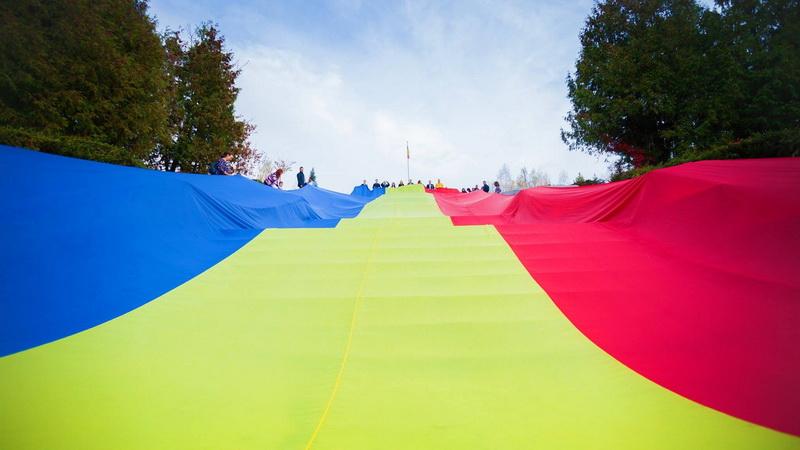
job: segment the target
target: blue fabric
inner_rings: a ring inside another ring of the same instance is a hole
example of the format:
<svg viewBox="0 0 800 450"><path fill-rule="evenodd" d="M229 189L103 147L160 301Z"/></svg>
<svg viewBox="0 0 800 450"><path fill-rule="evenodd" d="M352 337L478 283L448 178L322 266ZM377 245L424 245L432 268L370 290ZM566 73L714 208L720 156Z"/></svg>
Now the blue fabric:
<svg viewBox="0 0 800 450"><path fill-rule="evenodd" d="M344 194L309 185L307 185L301 189L294 190L288 192L299 196L307 200L315 212L322 218L352 218L358 215L365 204L372 200L373 198Z"/></svg>
<svg viewBox="0 0 800 450"><path fill-rule="evenodd" d="M353 188L350 196L353 196L370 199L371 200L377 198L385 193L385 188L380 187L372 190L366 185L362 184Z"/></svg>
<svg viewBox="0 0 800 450"><path fill-rule="evenodd" d="M266 228L289 227L334 227L340 218L356 216L368 199L348 200L349 196L319 189L304 188L302 193L280 191L240 176L216 176L168 173L79 160L0 145L0 194L4 198L0 221L0 356L27 349L89 328L132 310L185 282L231 254Z"/></svg>

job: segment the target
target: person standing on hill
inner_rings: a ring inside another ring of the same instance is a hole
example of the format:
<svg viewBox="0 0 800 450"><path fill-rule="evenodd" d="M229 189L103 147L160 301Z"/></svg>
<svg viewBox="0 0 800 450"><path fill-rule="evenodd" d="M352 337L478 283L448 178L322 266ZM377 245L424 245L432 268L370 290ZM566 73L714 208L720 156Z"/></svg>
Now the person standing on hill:
<svg viewBox="0 0 800 450"><path fill-rule="evenodd" d="M435 184L435 188L440 189L440 188L444 188L444 184L442 183L440 179L437 179L437 183Z"/></svg>
<svg viewBox="0 0 800 450"><path fill-rule="evenodd" d="M490 188L486 181L487 180L483 180L483 185L482 183L481 190L482 190L486 193L488 193L490 192Z"/></svg>
<svg viewBox="0 0 800 450"><path fill-rule="evenodd" d="M494 191L496 194L500 194L502 192L499 181L495 181L494 184Z"/></svg>
<svg viewBox="0 0 800 450"><path fill-rule="evenodd" d="M303 167L301 166L298 173L297 174L297 182L298 188L302 188L306 185L305 176L305 175L303 171Z"/></svg>
<svg viewBox="0 0 800 450"><path fill-rule="evenodd" d="M234 170L230 163L233 158L233 154L229 152L225 152L213 165L213 175L226 175L228 176L236 174Z"/></svg>
<svg viewBox="0 0 800 450"><path fill-rule="evenodd" d="M434 184L433 184L430 179L427 184L426 183L425 188L431 190L435 188Z"/></svg>
<svg viewBox="0 0 800 450"><path fill-rule="evenodd" d="M381 187L381 185L378 180L379 179L375 179L374 184L373 182L372 188L373 190L377 189Z"/></svg>

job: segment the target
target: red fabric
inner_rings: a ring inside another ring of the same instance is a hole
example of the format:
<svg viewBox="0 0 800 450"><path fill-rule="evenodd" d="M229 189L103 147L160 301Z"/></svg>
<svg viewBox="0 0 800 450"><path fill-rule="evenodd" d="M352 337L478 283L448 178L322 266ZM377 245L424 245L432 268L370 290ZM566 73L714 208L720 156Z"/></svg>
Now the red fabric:
<svg viewBox="0 0 800 450"><path fill-rule="evenodd" d="M800 436L800 270L800 158L760 160L706 161L658 170L632 180L588 187L527 189L513 196L476 193L453 195L434 194L441 210L457 225L494 224L528 270L573 324L597 345L634 370L665 387L691 399L737 417Z"/></svg>

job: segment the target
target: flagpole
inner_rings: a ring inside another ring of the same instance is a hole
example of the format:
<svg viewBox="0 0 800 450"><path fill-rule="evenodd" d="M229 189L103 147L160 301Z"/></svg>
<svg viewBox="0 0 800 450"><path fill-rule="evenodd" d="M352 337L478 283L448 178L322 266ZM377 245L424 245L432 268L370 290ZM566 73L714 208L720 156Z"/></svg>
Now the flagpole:
<svg viewBox="0 0 800 450"><path fill-rule="evenodd" d="M408 141L407 142L407 178L409 181L409 183L411 179L410 176L410 153Z"/></svg>

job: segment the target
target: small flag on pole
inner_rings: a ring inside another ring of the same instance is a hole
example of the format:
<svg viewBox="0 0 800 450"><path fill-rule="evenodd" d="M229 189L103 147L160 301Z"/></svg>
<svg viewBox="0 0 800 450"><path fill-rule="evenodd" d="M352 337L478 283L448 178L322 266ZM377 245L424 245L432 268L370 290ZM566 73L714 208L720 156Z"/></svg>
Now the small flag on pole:
<svg viewBox="0 0 800 450"><path fill-rule="evenodd" d="M406 146L407 154L407 176L409 180L409 184L411 183L410 170L410 151L408 141L407 142L407 148Z"/></svg>

